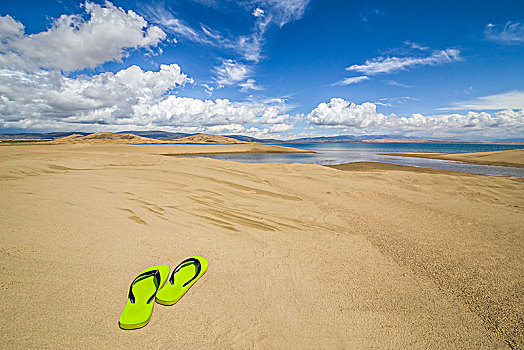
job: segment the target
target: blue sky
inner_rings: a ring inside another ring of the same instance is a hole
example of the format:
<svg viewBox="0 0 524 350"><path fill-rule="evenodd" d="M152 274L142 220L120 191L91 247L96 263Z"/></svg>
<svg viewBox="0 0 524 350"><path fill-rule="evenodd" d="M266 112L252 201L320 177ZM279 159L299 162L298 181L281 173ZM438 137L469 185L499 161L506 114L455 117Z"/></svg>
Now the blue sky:
<svg viewBox="0 0 524 350"><path fill-rule="evenodd" d="M384 135L479 140L524 138L524 3L520 1L403 1L215 0L78 2L74 1L42 2L3 0L0 11L0 132L162 130L288 138L348 134Z"/></svg>

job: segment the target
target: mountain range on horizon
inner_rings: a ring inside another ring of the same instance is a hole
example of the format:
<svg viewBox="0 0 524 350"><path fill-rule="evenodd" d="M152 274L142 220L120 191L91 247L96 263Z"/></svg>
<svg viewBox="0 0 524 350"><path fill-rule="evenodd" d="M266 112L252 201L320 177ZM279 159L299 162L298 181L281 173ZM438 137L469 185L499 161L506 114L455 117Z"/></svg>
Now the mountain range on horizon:
<svg viewBox="0 0 524 350"><path fill-rule="evenodd" d="M331 143L354 142L432 142L436 143L447 142L482 143L500 142L504 143L524 143L524 138L513 138L490 140L466 141L454 139L427 139L394 135L346 135L300 138L288 140L257 138L241 135L219 135L246 142L273 143ZM32 139L36 140L47 139L55 139L76 134L86 136L94 133L84 132L51 132L49 133L8 133L0 134L0 140L21 139ZM196 135L200 133L179 133L155 130L149 131L128 131L117 132L117 134L125 133L159 140L160 141L168 141Z"/></svg>

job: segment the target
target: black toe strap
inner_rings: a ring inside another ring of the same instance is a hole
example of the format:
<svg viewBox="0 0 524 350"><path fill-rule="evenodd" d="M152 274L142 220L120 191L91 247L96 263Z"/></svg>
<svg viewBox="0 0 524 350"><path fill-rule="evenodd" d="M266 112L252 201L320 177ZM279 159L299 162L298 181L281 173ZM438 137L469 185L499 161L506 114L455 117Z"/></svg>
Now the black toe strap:
<svg viewBox="0 0 524 350"><path fill-rule="evenodd" d="M154 281L156 288L156 289L153 295L148 299L147 304L149 304L155 297L160 287L161 279L160 273L159 270L150 270L139 275L134 279L130 286L128 298L134 305L135 301L135 297L132 290L135 283L149 277L154 277Z"/></svg>
<svg viewBox="0 0 524 350"><path fill-rule="evenodd" d="M183 288L184 287L194 280L199 274L201 271L201 264L199 260L195 258L188 258L180 263L174 270L169 280L169 281L173 286L174 282L174 278L176 273L182 268L184 264L191 262L195 263L197 268L196 273L190 280L183 284Z"/></svg>

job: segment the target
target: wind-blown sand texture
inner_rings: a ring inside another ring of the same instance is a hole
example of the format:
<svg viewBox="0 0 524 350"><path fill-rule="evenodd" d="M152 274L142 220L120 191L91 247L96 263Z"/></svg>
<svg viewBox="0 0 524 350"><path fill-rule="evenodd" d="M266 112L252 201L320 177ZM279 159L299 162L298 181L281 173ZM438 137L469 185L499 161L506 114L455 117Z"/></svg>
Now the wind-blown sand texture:
<svg viewBox="0 0 524 350"><path fill-rule="evenodd" d="M3 317L0 348L198 348L397 349L416 348L468 349L524 348L523 322L524 274L524 182L518 179L464 174L410 171L406 169L378 169L368 166L351 172L315 165L273 165L243 164L203 158L165 157L158 153L178 153L196 146L74 145L0 146L0 311ZM195 253L207 257L210 269L176 305L167 308L156 304L150 324L137 331L120 331L117 322L133 278L143 267L166 262L172 267ZM248 145L208 146L216 151Z"/></svg>
<svg viewBox="0 0 524 350"><path fill-rule="evenodd" d="M387 155L396 156L411 157L422 158L439 159L457 161L474 164L485 165L506 166L511 167L524 168L524 149L519 149L513 150L488 152L466 153L436 154L389 154Z"/></svg>

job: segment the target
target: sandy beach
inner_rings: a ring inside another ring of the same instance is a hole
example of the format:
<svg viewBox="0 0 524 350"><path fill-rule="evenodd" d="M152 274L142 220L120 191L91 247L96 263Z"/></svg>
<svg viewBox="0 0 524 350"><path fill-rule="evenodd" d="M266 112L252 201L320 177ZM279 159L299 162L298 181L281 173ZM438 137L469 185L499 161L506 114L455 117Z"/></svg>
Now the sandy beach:
<svg viewBox="0 0 524 350"><path fill-rule="evenodd" d="M520 179L477 175L382 164L357 164L332 167L299 164L279 165L242 164L203 158L168 157L162 154L216 152L287 151L270 146L247 144L212 146L182 145L154 146L72 144L68 145L16 145L0 147L0 290L2 321L0 348L95 348L370 349L513 349L524 348L524 181ZM178 303L171 307L156 305L149 325L140 330L124 331L118 328L118 318L125 303L130 282L142 268L162 262L173 266L195 253L209 260L209 270ZM509 152L497 161L515 156Z"/></svg>

